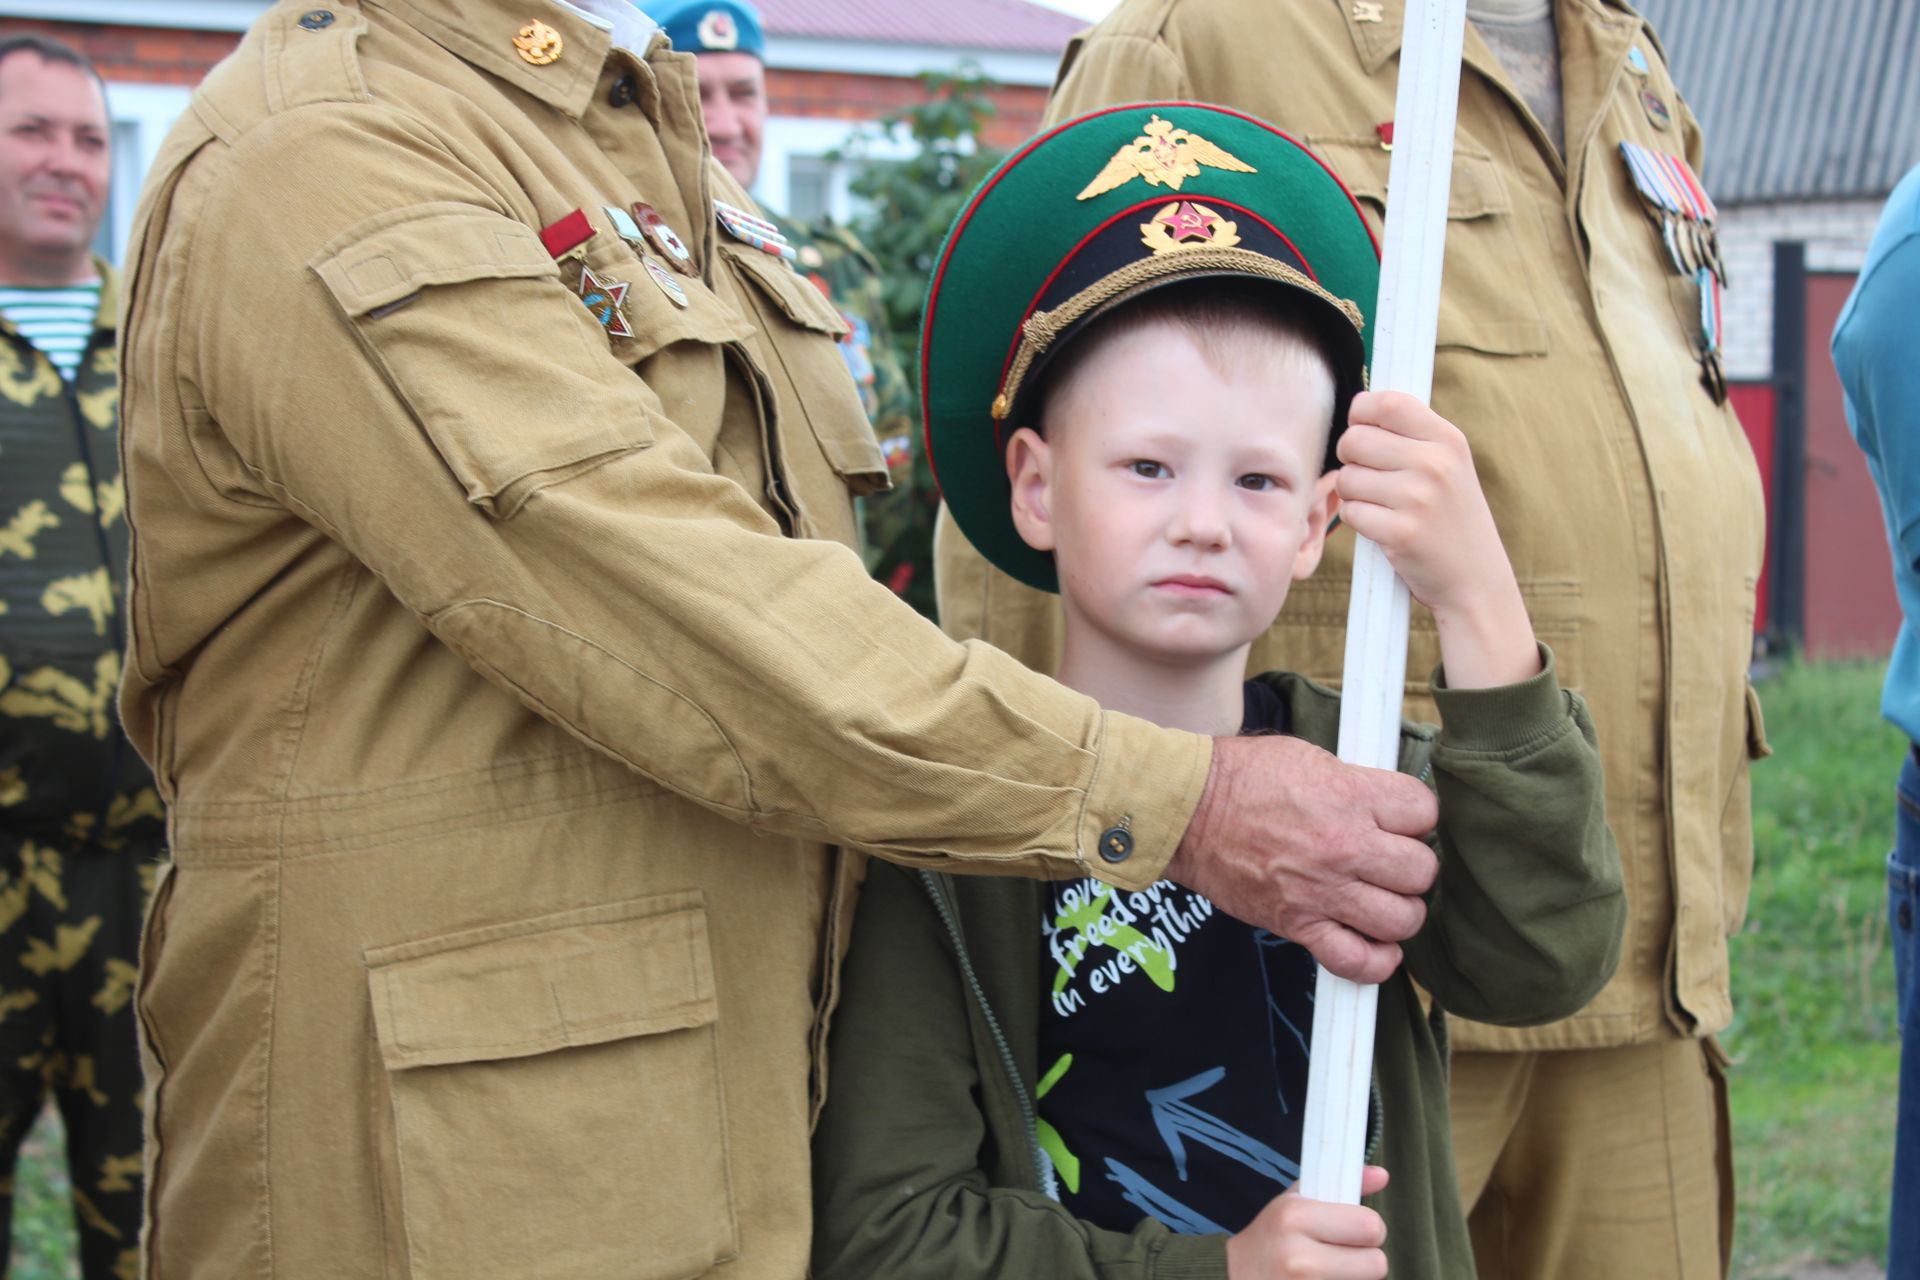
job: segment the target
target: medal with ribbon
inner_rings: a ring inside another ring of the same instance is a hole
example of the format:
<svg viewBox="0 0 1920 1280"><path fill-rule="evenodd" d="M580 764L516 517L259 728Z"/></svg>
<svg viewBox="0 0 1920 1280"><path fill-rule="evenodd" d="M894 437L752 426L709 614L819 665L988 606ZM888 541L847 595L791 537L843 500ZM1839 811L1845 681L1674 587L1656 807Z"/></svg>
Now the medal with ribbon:
<svg viewBox="0 0 1920 1280"><path fill-rule="evenodd" d="M766 219L727 203L716 200L714 204L719 223L727 233L744 243L791 263L796 259L797 254L778 227Z"/></svg>
<svg viewBox="0 0 1920 1280"><path fill-rule="evenodd" d="M597 232L582 210L577 208L560 219L542 228L538 234L544 247L559 262L578 260L580 273L575 290L588 310L612 337L631 338L634 332L624 313L624 305L630 283L597 274L586 262L586 245Z"/></svg>
<svg viewBox="0 0 1920 1280"><path fill-rule="evenodd" d="M1726 399L1726 384L1721 345L1726 271L1717 236L1717 207L1685 159L1623 140L1619 147L1630 177L1658 228L1664 248L1676 274L1693 279L1699 294L1701 330L1699 355L1703 365L1703 378L1718 403Z"/></svg>

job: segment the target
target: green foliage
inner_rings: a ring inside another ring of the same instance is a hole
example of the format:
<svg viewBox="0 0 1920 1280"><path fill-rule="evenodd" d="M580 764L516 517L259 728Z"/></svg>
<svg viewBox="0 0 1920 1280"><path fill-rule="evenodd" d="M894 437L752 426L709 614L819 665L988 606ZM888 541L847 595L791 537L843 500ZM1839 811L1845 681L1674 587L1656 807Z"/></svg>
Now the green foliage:
<svg viewBox="0 0 1920 1280"><path fill-rule="evenodd" d="M925 91L924 100L882 117L873 127L856 134L845 155L866 165L850 189L867 205L867 213L854 221L853 230L879 261L884 271L886 319L905 363L917 373L916 348L924 300L934 261L947 231L965 201L1002 156L978 141L980 131L996 110L989 94L995 83L972 68L953 73L925 72L918 77ZM868 159L873 142L904 134L917 150L905 160Z"/></svg>
<svg viewBox="0 0 1920 1280"><path fill-rule="evenodd" d="M922 101L887 115L854 138L844 156L865 166L851 188L868 210L851 228L881 265L884 320L896 352L912 383L915 406L919 403L918 339L928 282L945 234L967 199L1001 157L978 141L981 129L996 111L989 94L994 82L972 68L953 73L926 72L919 77L926 93ZM939 498L929 462L917 440L913 474L908 491L875 500L869 531L883 547L877 574L925 615L933 616L932 536ZM914 153L905 160L877 160L869 155L876 140L903 136L914 145Z"/></svg>
<svg viewBox="0 0 1920 1280"><path fill-rule="evenodd" d="M1808 1263L1883 1260L1887 1240L1893 1116L1898 1060L1891 963L1887 947L1885 856L1892 843L1895 779L1907 742L1877 714L1884 664L1792 664L1761 687L1775 755L1754 767L1756 869L1747 922L1732 942L1736 1019L1723 1039L1736 1064L1731 1080L1739 1214L1734 1275L1752 1280L1787 1275Z"/></svg>
<svg viewBox="0 0 1920 1280"><path fill-rule="evenodd" d="M11 1269L0 1269L16 1280L72 1280L78 1276L77 1239L66 1168L64 1132L56 1113L50 1107L42 1111L21 1149L15 1181L17 1189L13 1208Z"/></svg>

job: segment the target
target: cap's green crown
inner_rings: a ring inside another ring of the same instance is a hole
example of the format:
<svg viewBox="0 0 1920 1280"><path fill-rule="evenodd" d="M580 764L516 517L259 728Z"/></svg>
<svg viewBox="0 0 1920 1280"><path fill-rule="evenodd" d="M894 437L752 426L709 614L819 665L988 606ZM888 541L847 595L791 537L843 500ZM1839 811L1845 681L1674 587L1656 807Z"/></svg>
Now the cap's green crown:
<svg viewBox="0 0 1920 1280"><path fill-rule="evenodd" d="M944 244L931 283L922 334L922 390L928 449L949 506L968 539L996 566L1035 587L1057 590L1052 556L1026 546L1012 524L1003 456L1006 438L1024 422L1038 369L1094 317L1164 283L1213 275L1261 280L1308 298L1337 352L1336 382L1357 389L1370 355L1379 250L1356 202L1320 160L1299 143L1263 122L1222 108L1186 103L1149 103L1111 108L1068 122L1026 144L997 166L963 208Z"/></svg>

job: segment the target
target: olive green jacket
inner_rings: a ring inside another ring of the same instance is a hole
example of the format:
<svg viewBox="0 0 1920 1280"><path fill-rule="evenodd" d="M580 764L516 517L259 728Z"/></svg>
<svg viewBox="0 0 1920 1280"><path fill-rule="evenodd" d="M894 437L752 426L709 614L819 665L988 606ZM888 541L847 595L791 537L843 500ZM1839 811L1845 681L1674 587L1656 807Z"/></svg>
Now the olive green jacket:
<svg viewBox="0 0 1920 1280"><path fill-rule="evenodd" d="M1727 937L1741 926L1752 872L1748 761L1766 752L1759 704L1746 678L1766 521L1758 469L1739 420L1702 382L1699 287L1676 273L1618 148L1625 141L1686 158L1712 187L1700 129L1674 87L1657 40L1634 10L1617 0L1555 0L1568 155L1557 152L1493 52L1469 24L1465 39L1431 404L1465 433L1539 637L1554 646L1564 683L1588 698L1606 762L1607 814L1620 847L1632 911L1616 978L1574 1017L1527 1029L1455 1024L1460 1049L1562 1049L1626 1044L1722 1030L1731 1016ZM1378 228L1385 210L1390 159L1378 129L1393 120L1405 0L1129 0L1069 46L1048 112L1053 123L1110 104L1156 100L1216 102L1270 121L1321 155ZM1053 670L1060 633L1057 602L991 570L943 520L936 552L941 624L954 636L984 638L1042 670ZM1283 666L1328 683L1341 678L1353 536L1336 532L1315 579L1299 585L1275 626L1253 646L1251 671ZM1406 717L1434 718L1425 675L1439 660L1433 617L1415 604L1409 642Z"/></svg>
<svg viewBox="0 0 1920 1280"><path fill-rule="evenodd" d="M823 1280L985 1280L997 1276L1100 1280L1226 1276L1223 1236L1175 1236L1151 1218L1124 1234L1084 1224L1043 1193L1031 1090L1037 1076L1044 887L1032 881L922 874L875 864L857 920L832 1045L836 1076L815 1140L816 1217L815 1274ZM1475 691L1435 690L1447 727L1405 726L1399 767L1430 781L1439 794L1441 870L1424 930L1405 945L1406 963L1380 990L1376 1033L1373 1161L1387 1166L1393 1180L1373 1202L1387 1222L1390 1272L1398 1280L1470 1280L1474 1269L1452 1163L1447 1104L1445 1011L1513 1026L1559 1018L1592 997L1616 968L1625 913L1618 855L1602 815L1602 768L1584 700L1560 689L1550 668L1522 685ZM1331 749L1337 737L1339 695L1293 674L1263 676L1287 700L1295 735ZM1410 978L1433 994L1430 1007Z"/></svg>

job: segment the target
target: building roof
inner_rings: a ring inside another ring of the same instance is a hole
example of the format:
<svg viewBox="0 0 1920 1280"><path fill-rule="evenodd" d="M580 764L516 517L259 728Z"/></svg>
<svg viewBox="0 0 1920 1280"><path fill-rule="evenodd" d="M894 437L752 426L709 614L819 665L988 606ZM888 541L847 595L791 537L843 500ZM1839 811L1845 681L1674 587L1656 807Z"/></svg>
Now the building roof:
<svg viewBox="0 0 1920 1280"><path fill-rule="evenodd" d="M1920 159L1920 5L1908 0L1636 0L1636 6L1657 32L1668 54L1676 84L1702 123L1708 141L1705 178L1717 201L1727 203L1885 196Z"/></svg>
<svg viewBox="0 0 1920 1280"><path fill-rule="evenodd" d="M816 40L904 44L1057 55L1063 51L1069 37L1086 25L1078 18L1027 0L943 0L937 4L904 4L896 0L758 0L769 36Z"/></svg>

